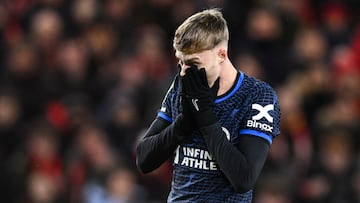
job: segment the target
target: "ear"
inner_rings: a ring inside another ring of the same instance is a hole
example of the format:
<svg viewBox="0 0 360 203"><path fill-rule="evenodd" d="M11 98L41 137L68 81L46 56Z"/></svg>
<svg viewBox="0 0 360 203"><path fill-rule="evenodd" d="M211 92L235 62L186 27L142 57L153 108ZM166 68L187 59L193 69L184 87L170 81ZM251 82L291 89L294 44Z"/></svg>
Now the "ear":
<svg viewBox="0 0 360 203"><path fill-rule="evenodd" d="M223 62L226 60L227 56L227 50L225 48L221 47L222 48L219 48L217 55L221 64Z"/></svg>

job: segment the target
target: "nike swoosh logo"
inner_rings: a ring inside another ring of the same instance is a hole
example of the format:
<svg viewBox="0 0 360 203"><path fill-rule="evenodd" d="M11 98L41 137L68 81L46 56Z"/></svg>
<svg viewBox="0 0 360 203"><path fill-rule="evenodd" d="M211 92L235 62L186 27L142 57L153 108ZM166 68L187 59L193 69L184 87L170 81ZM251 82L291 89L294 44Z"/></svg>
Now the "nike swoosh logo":
<svg viewBox="0 0 360 203"><path fill-rule="evenodd" d="M198 101L198 99L192 99L192 101L191 99L192 103L197 111L199 111L199 108L197 103Z"/></svg>

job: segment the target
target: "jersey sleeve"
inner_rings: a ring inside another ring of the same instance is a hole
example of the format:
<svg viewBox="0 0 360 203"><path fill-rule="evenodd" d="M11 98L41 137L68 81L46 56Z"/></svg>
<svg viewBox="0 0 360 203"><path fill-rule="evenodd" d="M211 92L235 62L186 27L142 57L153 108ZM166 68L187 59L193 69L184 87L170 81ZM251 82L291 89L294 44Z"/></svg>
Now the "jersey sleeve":
<svg viewBox="0 0 360 203"><path fill-rule="evenodd" d="M178 94L179 82L179 78L177 75L171 84L162 102L161 107L157 114L157 117L159 117L170 122L173 122L174 119L173 116L175 112L173 112L174 110L173 105L176 105L177 103L176 99Z"/></svg>
<svg viewBox="0 0 360 203"><path fill-rule="evenodd" d="M253 92L251 95L251 100L246 108L246 112L239 132L241 136L241 134L246 134L255 136L260 137L266 140L271 144L274 137L276 137L280 132L280 118L281 116L280 107L276 93L268 84L262 82L258 82L254 87Z"/></svg>

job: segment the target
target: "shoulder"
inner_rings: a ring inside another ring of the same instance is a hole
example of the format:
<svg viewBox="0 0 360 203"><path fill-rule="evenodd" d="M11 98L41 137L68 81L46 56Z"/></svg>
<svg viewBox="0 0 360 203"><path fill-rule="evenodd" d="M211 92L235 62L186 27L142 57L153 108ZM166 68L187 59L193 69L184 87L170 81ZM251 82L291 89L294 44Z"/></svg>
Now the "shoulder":
<svg viewBox="0 0 360 203"><path fill-rule="evenodd" d="M252 96L254 99L269 98L277 99L277 94L274 88L268 83L259 79L249 76L245 75L244 79L244 83L247 84L249 91L249 96Z"/></svg>

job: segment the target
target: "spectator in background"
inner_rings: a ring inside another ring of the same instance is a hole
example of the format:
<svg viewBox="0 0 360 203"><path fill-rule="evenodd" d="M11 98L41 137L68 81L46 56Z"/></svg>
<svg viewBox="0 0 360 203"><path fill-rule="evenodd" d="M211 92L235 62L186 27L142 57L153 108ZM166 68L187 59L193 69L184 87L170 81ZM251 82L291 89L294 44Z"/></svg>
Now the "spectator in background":
<svg viewBox="0 0 360 203"><path fill-rule="evenodd" d="M122 203L120 202L128 203L143 203L147 202L145 198L147 194L145 192L143 188L137 183L136 176L133 170L125 167L121 168L119 167L111 172L106 180L106 187L108 195L108 203Z"/></svg>
<svg viewBox="0 0 360 203"><path fill-rule="evenodd" d="M291 71L289 64L288 57L287 53L286 48L283 44L282 39L283 32L279 16L274 12L269 9L263 8L258 8L251 10L247 18L246 31L246 35L243 39L242 45L238 47L242 49L249 50L258 60L260 64L263 68L264 73L264 80L276 86L284 81L289 71Z"/></svg>
<svg viewBox="0 0 360 203"><path fill-rule="evenodd" d="M44 104L44 98L46 97L41 86L41 78L39 64L40 62L38 53L34 45L28 42L24 42L20 41L20 42L13 44L7 53L7 68L1 76L1 84L3 87L12 89L13 92L18 95L20 102L22 107L23 115L26 119L33 117L40 110Z"/></svg>
<svg viewBox="0 0 360 203"><path fill-rule="evenodd" d="M65 41L60 45L56 54L56 66L53 66L55 70L48 74L46 84L48 84L47 89L47 93L51 95L54 98L62 98L63 95L83 94L87 95L92 96L91 86L88 85L89 75L88 66L89 68L89 54L85 47L85 43L79 39L70 39Z"/></svg>
<svg viewBox="0 0 360 203"><path fill-rule="evenodd" d="M22 118L22 113L21 104L18 98L11 89L5 90L4 88L0 93L0 189L3 195L2 200L8 202L13 202L14 200L13 194L14 194L16 190L15 183L16 178L12 174L12 168L10 167L11 163L10 160L14 153L19 149L22 138L21 135L22 130L20 126Z"/></svg>
<svg viewBox="0 0 360 203"><path fill-rule="evenodd" d="M70 13L72 20L71 22L73 23L72 28L75 30L70 31L72 34L77 35L81 34L87 27L92 25L95 21L96 23L96 18L100 15L100 11L99 8L100 4L95 0L76 0L78 1L73 1L73 2L70 7Z"/></svg>
<svg viewBox="0 0 360 203"><path fill-rule="evenodd" d="M56 64L56 52L63 36L64 22L60 15L54 10L49 9L41 10L34 14L33 18L31 19L30 30L30 34L31 40L34 44L35 48L39 51L39 54L42 59L42 63L41 63L43 70L49 69L49 70L53 69Z"/></svg>
<svg viewBox="0 0 360 203"><path fill-rule="evenodd" d="M317 202L352 202L354 198L351 194L351 175L354 168L354 162L350 161L353 159L353 136L346 131L335 129L328 129L318 136L321 141L318 147L319 151L314 158L313 163L307 173L305 178L299 183L299 202L304 202L308 203Z"/></svg>
<svg viewBox="0 0 360 203"><path fill-rule="evenodd" d="M47 174L41 173L34 173L30 175L29 176L27 180L27 189L26 187L27 196L26 201L32 203L58 203L62 202L61 198L59 198L59 195L54 183L53 182L52 177Z"/></svg>
<svg viewBox="0 0 360 203"><path fill-rule="evenodd" d="M70 202L79 202L86 201L88 197L86 194L91 195L93 194L85 192L91 188L97 188L101 189L104 188L104 177L116 166L118 162L117 158L109 144L105 132L101 129L90 124L86 124L80 127L75 135L74 144L72 150L68 152L68 166L69 164L68 172L69 178L68 182ZM85 193L85 197L81 195Z"/></svg>
<svg viewBox="0 0 360 203"><path fill-rule="evenodd" d="M336 46L348 44L351 40L351 27L349 19L349 9L341 3L334 2L330 2L323 5L321 10L322 10L320 19L322 26L321 30L326 39L328 45L330 49L334 49Z"/></svg>

